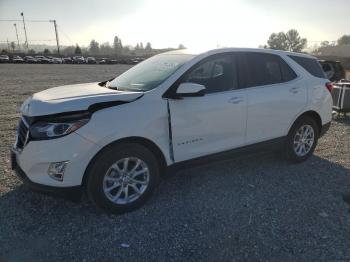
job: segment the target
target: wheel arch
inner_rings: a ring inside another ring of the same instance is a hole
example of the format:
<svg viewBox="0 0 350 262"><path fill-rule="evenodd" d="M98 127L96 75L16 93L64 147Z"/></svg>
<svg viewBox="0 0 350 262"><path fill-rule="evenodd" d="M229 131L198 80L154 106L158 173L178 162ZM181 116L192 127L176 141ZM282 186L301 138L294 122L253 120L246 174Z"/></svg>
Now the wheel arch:
<svg viewBox="0 0 350 262"><path fill-rule="evenodd" d="M321 117L316 111L310 110L303 113L296 118L290 127L289 130L290 131L296 122L303 117L307 116L310 117L315 120L316 123L318 127L319 134L321 133L322 129L322 121Z"/></svg>
<svg viewBox="0 0 350 262"><path fill-rule="evenodd" d="M83 176L81 185L85 187L88 177L89 170L94 162L101 153L108 148L109 148L118 144L129 143L134 143L139 144L144 146L154 154L159 164L161 172L161 175L167 166L167 162L165 157L163 153L159 147L152 141L146 138L142 137L129 137L125 138L119 139L108 144L99 150L90 161L87 167L86 168Z"/></svg>

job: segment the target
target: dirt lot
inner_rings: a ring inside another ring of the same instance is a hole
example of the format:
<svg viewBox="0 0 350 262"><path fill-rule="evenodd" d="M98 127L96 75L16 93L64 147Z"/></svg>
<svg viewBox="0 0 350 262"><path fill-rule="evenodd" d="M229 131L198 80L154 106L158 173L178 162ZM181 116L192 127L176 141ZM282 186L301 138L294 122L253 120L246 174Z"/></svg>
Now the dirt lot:
<svg viewBox="0 0 350 262"><path fill-rule="evenodd" d="M120 216L106 215L85 200L80 203L75 203L62 199L31 192L16 178L10 168L8 151L14 140L15 128L19 116L18 109L23 100L34 92L58 85L107 79L126 70L128 66L112 65L108 66L78 65L9 65L0 65L0 151L0 261L190 261L350 261L350 219L349 206L341 200L343 193L350 192L350 119L338 119L334 121L328 134L320 140L315 155L305 163L294 165L278 158L273 153L252 155L213 163L180 171L167 177L151 199L144 207L134 212Z"/></svg>

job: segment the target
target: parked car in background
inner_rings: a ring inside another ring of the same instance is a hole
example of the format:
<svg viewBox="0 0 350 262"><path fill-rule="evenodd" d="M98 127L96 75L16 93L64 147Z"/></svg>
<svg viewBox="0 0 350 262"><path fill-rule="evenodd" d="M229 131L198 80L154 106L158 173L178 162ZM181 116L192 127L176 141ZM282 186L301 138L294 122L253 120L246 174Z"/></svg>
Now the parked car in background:
<svg viewBox="0 0 350 262"><path fill-rule="evenodd" d="M17 137L11 155L12 168L28 184L44 190L63 190L84 189L96 205L114 213L127 212L140 206L150 197L166 168L187 161L221 153L243 152L248 149L268 148L277 149L291 161L300 162L307 160L314 152L318 140L329 128L332 118L332 86L326 78L319 63L314 57L304 54L262 49L226 48L200 53L193 53L186 50L179 50L154 56L130 69L114 79L108 81L55 87L35 94L26 100L21 107L22 116L18 126Z"/></svg>
<svg viewBox="0 0 350 262"><path fill-rule="evenodd" d="M141 62L145 59L138 57L137 57L132 60L133 64L136 64Z"/></svg>
<svg viewBox="0 0 350 262"><path fill-rule="evenodd" d="M8 55L0 55L0 63L9 63L10 61L10 59Z"/></svg>
<svg viewBox="0 0 350 262"><path fill-rule="evenodd" d="M62 59L57 57L51 56L47 56L47 57L50 61L50 63L55 64L61 64L62 63Z"/></svg>
<svg viewBox="0 0 350 262"><path fill-rule="evenodd" d="M86 59L86 63L89 64L96 64L97 63L95 58L93 57L87 57Z"/></svg>
<svg viewBox="0 0 350 262"><path fill-rule="evenodd" d="M37 63L37 60L32 56L25 56L24 59L25 62L28 63Z"/></svg>
<svg viewBox="0 0 350 262"><path fill-rule="evenodd" d="M55 57L51 56L46 56L46 58L50 60L50 63L53 63L53 58Z"/></svg>
<svg viewBox="0 0 350 262"><path fill-rule="evenodd" d="M116 59L102 58L97 62L100 64L117 64L118 62Z"/></svg>
<svg viewBox="0 0 350 262"><path fill-rule="evenodd" d="M62 59L61 58L53 57L52 57L51 61L52 59L52 63L57 64L62 64Z"/></svg>
<svg viewBox="0 0 350 262"><path fill-rule="evenodd" d="M119 62L115 59L109 59L108 62L108 64L116 64Z"/></svg>
<svg viewBox="0 0 350 262"><path fill-rule="evenodd" d="M52 63L52 61L48 58L44 56L38 55L34 57L36 58L34 59L36 59L38 63L47 64Z"/></svg>
<svg viewBox="0 0 350 262"><path fill-rule="evenodd" d="M130 59L129 61L128 59L128 64L135 65L139 63L139 60L137 59Z"/></svg>
<svg viewBox="0 0 350 262"><path fill-rule="evenodd" d="M13 56L12 58L12 62L15 63L24 63L24 59L22 57L15 55L17 56Z"/></svg>
<svg viewBox="0 0 350 262"><path fill-rule="evenodd" d="M61 58L55 58L55 60L58 64L62 64L63 63L63 59Z"/></svg>
<svg viewBox="0 0 350 262"><path fill-rule="evenodd" d="M74 63L77 64L85 64L86 62L84 57L82 56L74 56L73 59Z"/></svg>
<svg viewBox="0 0 350 262"><path fill-rule="evenodd" d="M346 78L346 74L345 70L342 65L340 61L324 60L319 60L320 64L321 64L322 68L326 75L329 80L333 82L337 82L341 80Z"/></svg>
<svg viewBox="0 0 350 262"><path fill-rule="evenodd" d="M70 57L64 57L63 59L62 57L62 62L66 64L73 64L73 59Z"/></svg>
<svg viewBox="0 0 350 262"><path fill-rule="evenodd" d="M98 64L107 64L109 60L108 58L102 58L98 60Z"/></svg>

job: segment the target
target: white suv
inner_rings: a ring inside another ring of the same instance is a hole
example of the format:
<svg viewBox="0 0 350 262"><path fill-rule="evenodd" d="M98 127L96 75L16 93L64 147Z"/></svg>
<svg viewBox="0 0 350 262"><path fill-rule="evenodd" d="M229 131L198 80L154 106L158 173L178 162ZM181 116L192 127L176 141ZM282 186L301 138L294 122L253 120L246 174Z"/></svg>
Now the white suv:
<svg viewBox="0 0 350 262"><path fill-rule="evenodd" d="M313 153L318 139L330 127L332 102L330 93L332 86L325 77L321 67L315 58L308 55L269 50L228 48L213 50L199 55L182 50L157 55L137 65L114 79L100 83L79 84L52 88L35 94L24 102L21 108L23 114L17 132L17 139L11 154L13 170L29 184L46 191L53 189L69 190L82 187L97 205L111 212L120 213L139 207L149 197L167 167L190 160L235 150L264 146L281 148L289 159L296 162L304 161Z"/></svg>

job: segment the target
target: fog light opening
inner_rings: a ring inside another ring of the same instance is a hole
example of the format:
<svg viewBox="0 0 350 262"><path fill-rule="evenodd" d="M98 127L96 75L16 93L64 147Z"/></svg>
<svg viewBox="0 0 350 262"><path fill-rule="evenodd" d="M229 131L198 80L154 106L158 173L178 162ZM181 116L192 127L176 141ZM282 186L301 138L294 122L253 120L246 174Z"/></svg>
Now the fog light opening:
<svg viewBox="0 0 350 262"><path fill-rule="evenodd" d="M63 181L64 175L65 170L68 163L68 161L61 161L63 162L58 162L50 163L48 171L48 175L53 179L59 181Z"/></svg>

